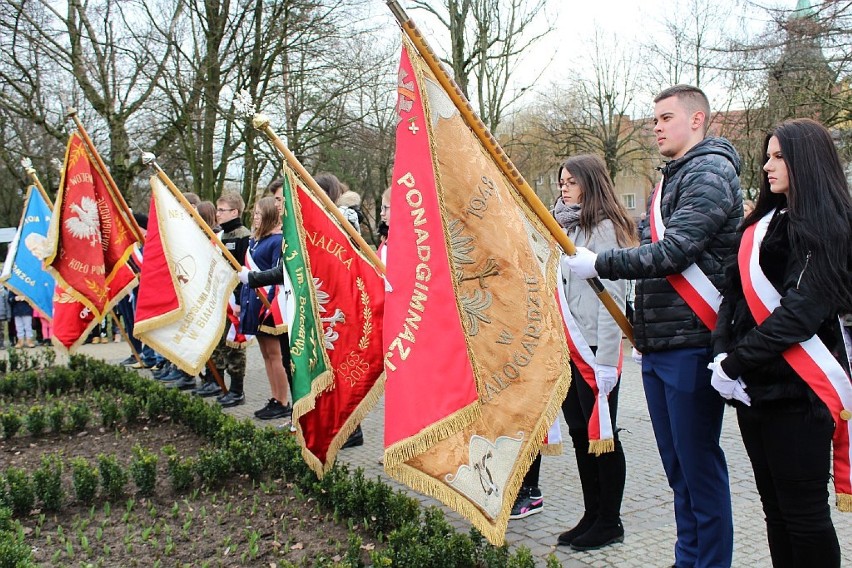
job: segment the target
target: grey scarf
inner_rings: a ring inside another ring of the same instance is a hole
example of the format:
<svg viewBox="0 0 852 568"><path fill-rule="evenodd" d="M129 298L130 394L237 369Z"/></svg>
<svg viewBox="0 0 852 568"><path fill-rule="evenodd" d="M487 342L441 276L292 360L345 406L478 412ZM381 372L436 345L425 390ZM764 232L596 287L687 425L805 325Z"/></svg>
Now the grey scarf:
<svg viewBox="0 0 852 568"><path fill-rule="evenodd" d="M560 197L556 202L553 213L555 218L561 227L565 229L568 234L572 233L578 225L580 220L581 204L567 205Z"/></svg>

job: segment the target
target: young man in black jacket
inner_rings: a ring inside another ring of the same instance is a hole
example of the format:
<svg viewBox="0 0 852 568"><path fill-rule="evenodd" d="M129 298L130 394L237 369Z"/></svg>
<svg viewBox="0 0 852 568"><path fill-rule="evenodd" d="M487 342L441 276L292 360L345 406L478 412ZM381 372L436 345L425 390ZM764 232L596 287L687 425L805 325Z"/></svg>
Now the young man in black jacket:
<svg viewBox="0 0 852 568"><path fill-rule="evenodd" d="M742 198L738 177L740 161L736 150L723 138L707 137L710 109L706 95L697 87L677 85L661 92L655 99L655 133L660 153L669 160L662 169L663 179L655 190L639 248L608 250L597 255L582 247L568 262L574 272L582 278L637 279L634 328L637 349L642 352L643 383L657 444L674 498L677 535L675 566L728 567L732 563L733 533L729 483L725 455L719 445L724 403L710 384L711 331L715 326L726 261L735 251L738 226L742 218Z"/></svg>

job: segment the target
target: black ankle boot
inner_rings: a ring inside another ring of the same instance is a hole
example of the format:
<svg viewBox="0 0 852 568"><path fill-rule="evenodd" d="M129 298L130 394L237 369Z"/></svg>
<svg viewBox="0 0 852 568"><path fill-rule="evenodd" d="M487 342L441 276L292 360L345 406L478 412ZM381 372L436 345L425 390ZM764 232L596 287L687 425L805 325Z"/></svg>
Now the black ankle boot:
<svg viewBox="0 0 852 568"><path fill-rule="evenodd" d="M624 529L621 522L611 523L598 519L591 528L581 535L573 539L570 546L573 550L582 551L595 550L611 544L623 542L624 538Z"/></svg>
<svg viewBox="0 0 852 568"><path fill-rule="evenodd" d="M596 516L586 513L575 527L567 531L560 534L557 540L557 545L570 546L579 537L586 533L594 524L596 520Z"/></svg>

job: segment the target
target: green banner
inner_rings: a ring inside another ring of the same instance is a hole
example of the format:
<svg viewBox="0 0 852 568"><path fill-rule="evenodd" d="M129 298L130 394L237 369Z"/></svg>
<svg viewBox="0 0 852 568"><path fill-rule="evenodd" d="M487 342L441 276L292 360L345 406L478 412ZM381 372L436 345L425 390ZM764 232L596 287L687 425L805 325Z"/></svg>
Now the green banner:
<svg viewBox="0 0 852 568"><path fill-rule="evenodd" d="M293 386L294 414L303 414L309 408L299 408L299 401L310 394L315 381L326 382L330 379L330 364L326 353L317 311L316 291L311 274L309 258L306 253L305 235L300 210L293 186L292 173L285 168L283 189L284 201L282 217L283 243L283 258L285 278L285 288L288 283L293 292L293 321L289 331L290 352L293 375ZM308 397L311 403L313 397Z"/></svg>

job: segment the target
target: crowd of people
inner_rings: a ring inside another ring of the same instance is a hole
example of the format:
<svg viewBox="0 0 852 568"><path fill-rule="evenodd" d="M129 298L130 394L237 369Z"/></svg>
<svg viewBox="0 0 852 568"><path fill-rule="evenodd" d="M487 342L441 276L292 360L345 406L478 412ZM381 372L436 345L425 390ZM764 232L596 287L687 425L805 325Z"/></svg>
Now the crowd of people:
<svg viewBox="0 0 852 568"><path fill-rule="evenodd" d="M733 524L727 464L719 442L725 401L734 407L765 515L767 539L774 567L840 567L840 549L830 513L828 483L831 476L832 442L837 500L841 510L852 511L849 462L850 374L852 343L841 318L852 311L852 196L831 134L811 119L792 119L779 125L766 137L763 174L757 198L744 219L738 153L726 139L707 135L711 111L706 95L698 88L679 84L660 93L655 100L654 131L660 152L666 158L637 247L580 247L565 263L578 278L636 279L633 323L648 409L666 476L673 492L676 525L675 566L731 566L733 549Z"/></svg>

